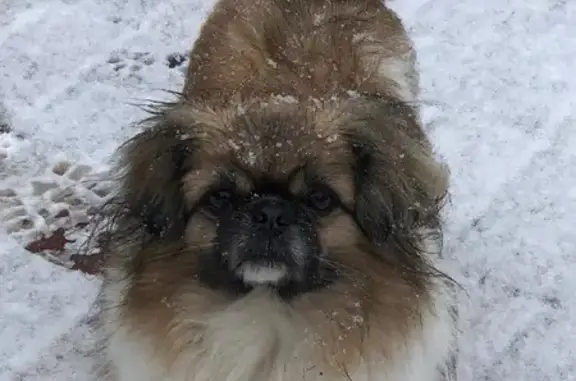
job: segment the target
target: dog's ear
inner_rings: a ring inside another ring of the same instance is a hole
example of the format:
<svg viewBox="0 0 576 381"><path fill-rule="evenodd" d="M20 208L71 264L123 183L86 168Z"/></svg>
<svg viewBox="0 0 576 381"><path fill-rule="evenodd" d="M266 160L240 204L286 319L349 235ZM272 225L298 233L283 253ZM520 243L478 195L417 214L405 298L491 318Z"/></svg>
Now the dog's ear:
<svg viewBox="0 0 576 381"><path fill-rule="evenodd" d="M394 220L393 213L394 204L391 198L391 192L387 189L387 185L380 176L376 162L374 147L370 141L356 137L355 141L352 145L352 150L355 158L354 169L355 195L355 219L369 240L377 244L383 243L389 235Z"/></svg>
<svg viewBox="0 0 576 381"><path fill-rule="evenodd" d="M130 218L136 221L140 221L140 225L151 235L158 238L178 238L183 235L187 220L187 211L181 187L183 178L187 171L194 149L194 140L183 132L182 127L166 113L161 113L145 121L146 129L123 145L120 151L123 176L121 192L124 205Z"/></svg>
<svg viewBox="0 0 576 381"><path fill-rule="evenodd" d="M376 244L382 244L393 233L403 234L410 233L416 227L429 224L434 219L441 200L445 192L447 178L443 168L434 160L430 146L415 119L406 114L407 110L388 104L371 107L369 114L363 113L360 121L352 124L355 128L347 133L355 164L355 216L357 223L369 239Z"/></svg>

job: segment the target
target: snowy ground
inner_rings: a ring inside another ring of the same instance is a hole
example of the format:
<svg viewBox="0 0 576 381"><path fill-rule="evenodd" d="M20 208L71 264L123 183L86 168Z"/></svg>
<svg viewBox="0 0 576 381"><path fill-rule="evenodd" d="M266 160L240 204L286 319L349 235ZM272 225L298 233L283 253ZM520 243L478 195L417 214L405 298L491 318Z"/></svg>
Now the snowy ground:
<svg viewBox="0 0 576 381"><path fill-rule="evenodd" d="M446 246L469 296L463 327L465 333L460 370L461 380L516 381L576 380L576 238L576 91L574 70L576 59L576 1L559 0L394 0L392 4L404 19L418 47L426 105L423 113L438 149L451 166L453 175L452 203L448 212ZM23 249L35 233L52 231L57 225L81 223L87 217L85 212L107 194L89 179L106 171L110 155L119 142L134 132L132 125L143 113L129 103L146 98L167 98L159 89L179 89L184 75L177 54L185 54L213 2L205 0L0 0L0 381L39 380L84 380L89 363L90 337L81 324L99 287L98 277L67 270ZM69 216L55 218L65 208Z"/></svg>

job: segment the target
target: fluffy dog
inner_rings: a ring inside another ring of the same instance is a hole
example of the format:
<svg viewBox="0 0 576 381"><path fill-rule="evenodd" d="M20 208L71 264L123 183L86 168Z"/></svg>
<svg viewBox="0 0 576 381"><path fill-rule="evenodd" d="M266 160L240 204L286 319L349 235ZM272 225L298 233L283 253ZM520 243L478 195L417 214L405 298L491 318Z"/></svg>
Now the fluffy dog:
<svg viewBox="0 0 576 381"><path fill-rule="evenodd" d="M325 380L435 381L452 379L455 324L449 281L436 267L442 243L440 213L448 181L447 169L434 158L432 147L421 126L417 104L418 82L413 48L398 17L378 0L220 0L206 21L190 55L188 75L177 101L160 106L144 123L144 130L124 145L120 153L123 176L115 211L113 250L106 265L100 320L109 370L103 379L117 381L268 381Z"/></svg>

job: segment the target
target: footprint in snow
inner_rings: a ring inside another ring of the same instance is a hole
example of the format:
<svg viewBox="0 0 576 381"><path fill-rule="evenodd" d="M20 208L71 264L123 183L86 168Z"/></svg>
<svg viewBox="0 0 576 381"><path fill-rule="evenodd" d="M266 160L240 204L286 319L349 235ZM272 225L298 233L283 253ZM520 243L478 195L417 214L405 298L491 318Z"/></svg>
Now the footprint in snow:
<svg viewBox="0 0 576 381"><path fill-rule="evenodd" d="M100 261L100 257L86 258L78 255L92 233L91 219L97 213L98 209L109 197L113 191L112 181L107 181L104 174L95 172L91 166L62 161L56 164L42 176L31 179L27 188L8 188L0 189L0 224L11 234L19 239L29 251L42 256L53 262L70 268L92 273L96 272L96 266ZM95 250L88 250L87 254L94 254ZM101 245L97 239L95 245Z"/></svg>

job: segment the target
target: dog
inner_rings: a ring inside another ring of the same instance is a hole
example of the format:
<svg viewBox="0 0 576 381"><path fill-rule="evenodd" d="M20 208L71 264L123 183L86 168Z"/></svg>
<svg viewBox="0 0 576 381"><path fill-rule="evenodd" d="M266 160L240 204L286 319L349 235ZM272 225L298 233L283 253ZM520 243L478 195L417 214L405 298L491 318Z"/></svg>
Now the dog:
<svg viewBox="0 0 576 381"><path fill-rule="evenodd" d="M207 18L190 53L185 84L174 102L159 105L142 124L142 130L119 149L120 191L113 206L112 248L105 265L99 322L106 364L100 380L115 381L371 381L443 381L455 379L457 312L450 279L437 265L442 257L442 209L449 184L449 168L436 158L419 116L419 83L416 54L399 17L379 0L220 0Z"/></svg>

